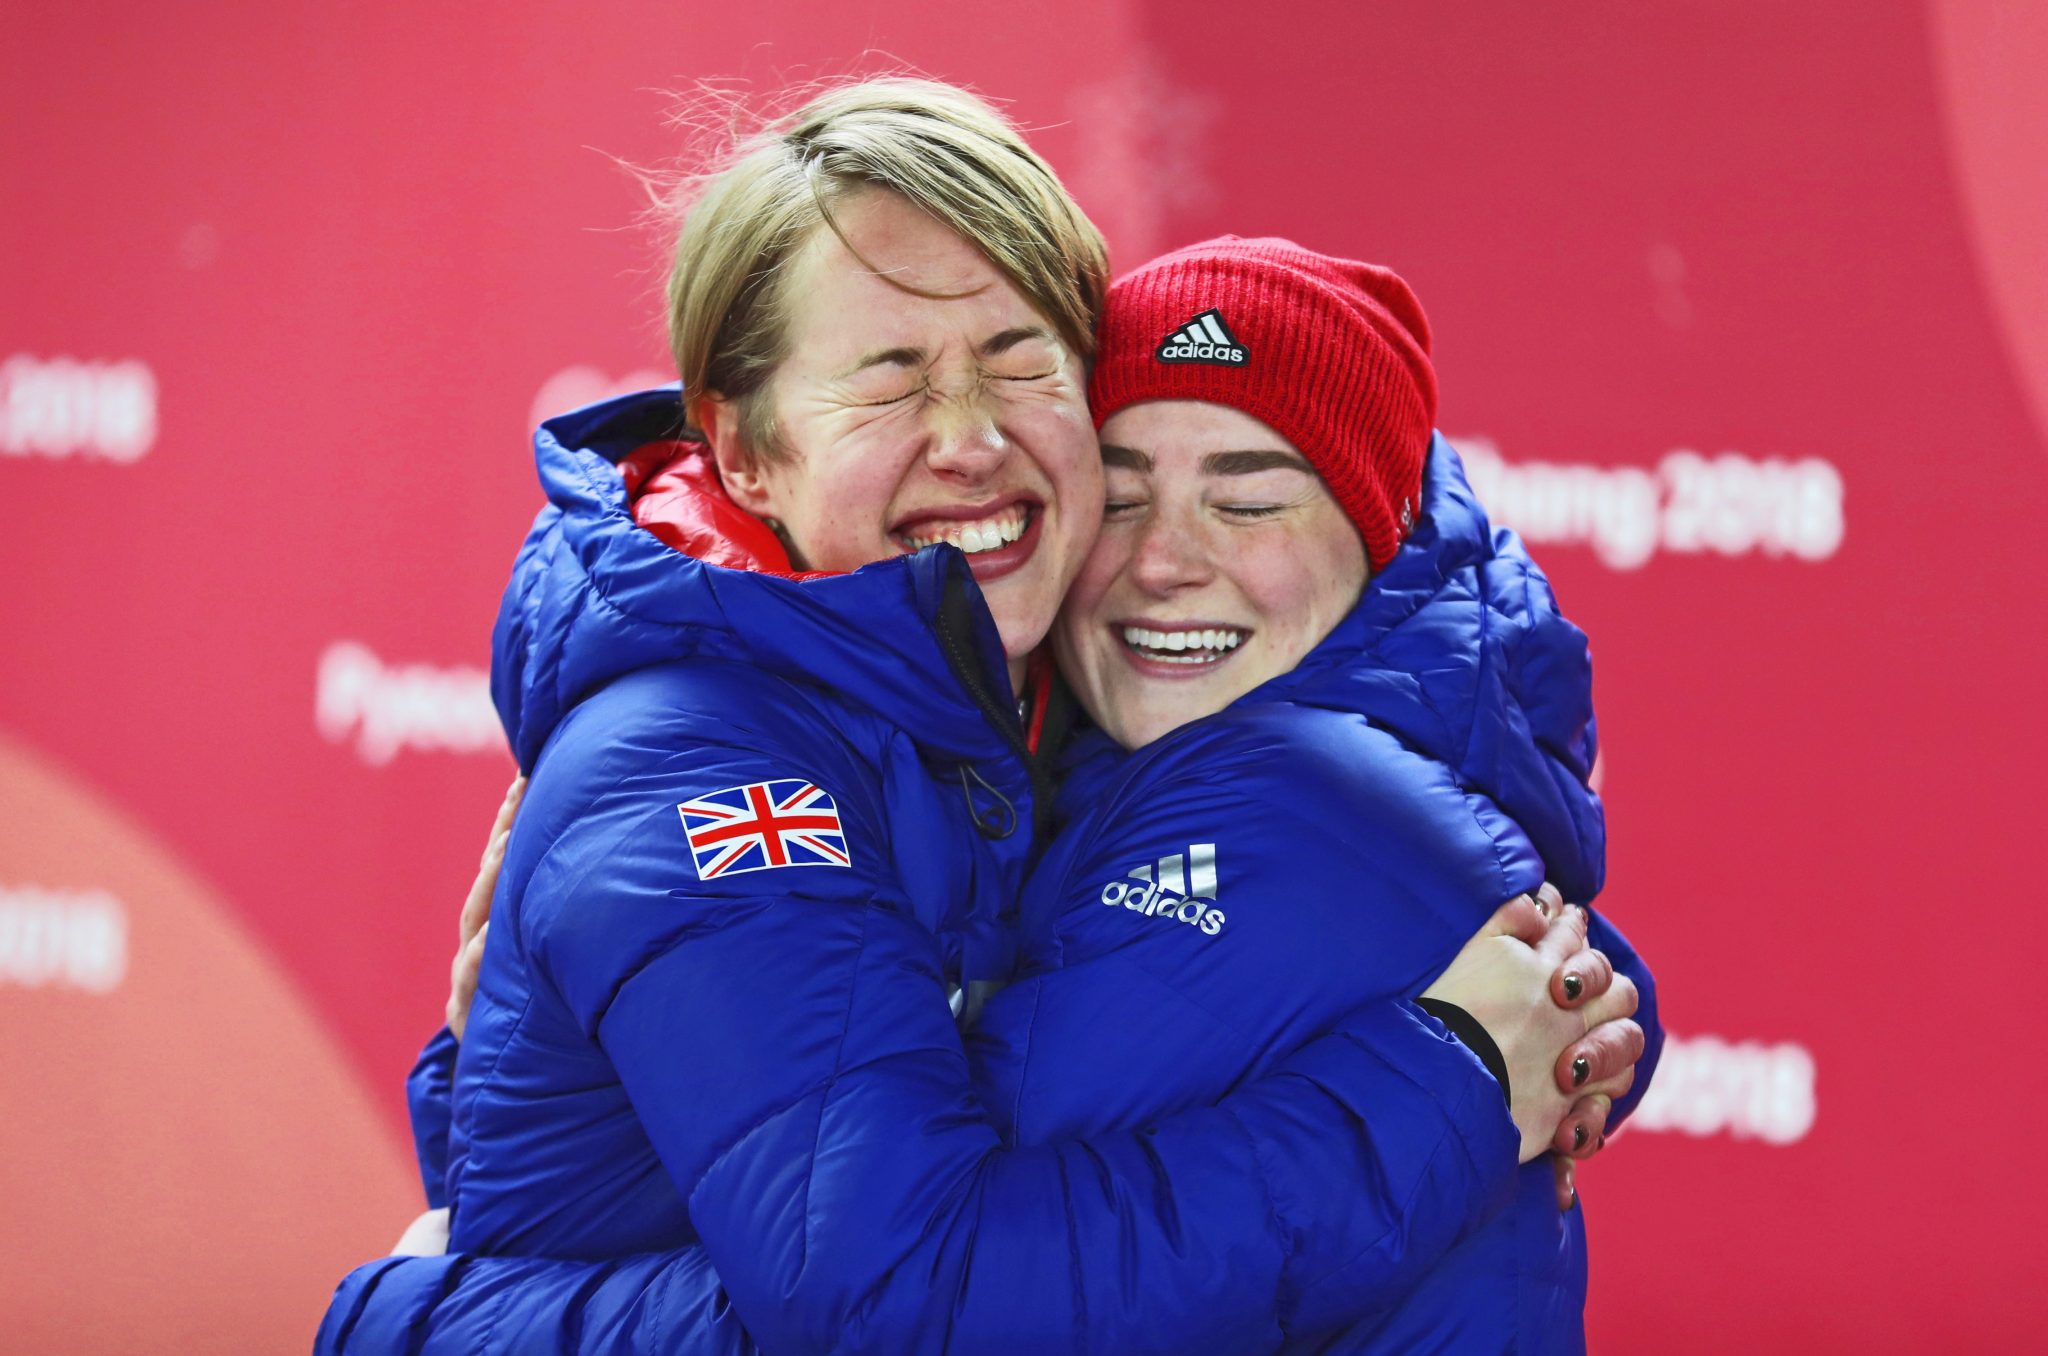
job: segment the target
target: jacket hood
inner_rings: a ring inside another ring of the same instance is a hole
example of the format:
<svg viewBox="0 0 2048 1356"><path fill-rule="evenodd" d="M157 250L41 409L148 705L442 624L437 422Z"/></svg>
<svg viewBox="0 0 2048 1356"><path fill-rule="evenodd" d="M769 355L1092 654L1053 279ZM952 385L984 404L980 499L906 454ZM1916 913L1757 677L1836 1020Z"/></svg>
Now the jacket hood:
<svg viewBox="0 0 2048 1356"><path fill-rule="evenodd" d="M1547 579L1512 531L1493 529L1473 494L1454 448L1435 434L1424 471L1420 520L1391 562L1370 581L1359 603L1299 665L1240 698L1239 703L1286 703L1363 715L1420 753L1450 768L1462 786L1488 796L1527 833L1545 864L1547 875L1572 902L1589 902L1605 882L1604 808L1588 784L1597 747L1587 637L1560 614ZM1076 811L1107 790L1123 757L1106 735L1093 730L1062 754L1062 801Z"/></svg>
<svg viewBox="0 0 2048 1356"><path fill-rule="evenodd" d="M1363 714L1424 754L1452 769L1463 786L1488 796L1527 833L1566 899L1587 903L1605 883L1604 808L1589 783L1597 746L1587 637L1560 613L1548 580L1511 530L1493 528L1474 495L1456 451L1437 433L1425 468L1420 522L1392 562L1371 580L1359 604L1301 664L1244 699L1278 700Z"/></svg>
<svg viewBox="0 0 2048 1356"><path fill-rule="evenodd" d="M706 447L686 439L678 392L673 386L608 400L549 420L535 434L536 463L548 501L518 555L494 631L492 694L520 767L529 770L560 719L581 699L626 672L690 656L718 657L831 690L911 732L929 756L964 763L1003 757L1011 747L968 690L959 668L977 663L998 698L1010 700L1001 643L962 555L942 546L841 574L795 574L772 532L725 497ZM967 654L949 658L938 627L942 609L963 617Z"/></svg>

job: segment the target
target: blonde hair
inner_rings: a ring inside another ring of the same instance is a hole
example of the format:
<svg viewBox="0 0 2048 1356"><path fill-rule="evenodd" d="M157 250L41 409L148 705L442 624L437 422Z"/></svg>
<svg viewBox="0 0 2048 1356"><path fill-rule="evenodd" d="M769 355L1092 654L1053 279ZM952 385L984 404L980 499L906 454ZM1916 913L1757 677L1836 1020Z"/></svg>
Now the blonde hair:
<svg viewBox="0 0 2048 1356"><path fill-rule="evenodd" d="M975 95L936 81L891 76L829 89L735 144L722 167L696 182L694 194L673 194L668 207L681 218L667 288L668 330L687 409L713 394L735 403L746 451L769 459L781 453L765 386L786 352L788 309L783 280L788 265L821 224L846 241L831 213L834 202L850 193L874 187L898 194L974 245L1045 318L1082 361L1090 361L1108 274L1105 242L1053 173L1003 116Z"/></svg>

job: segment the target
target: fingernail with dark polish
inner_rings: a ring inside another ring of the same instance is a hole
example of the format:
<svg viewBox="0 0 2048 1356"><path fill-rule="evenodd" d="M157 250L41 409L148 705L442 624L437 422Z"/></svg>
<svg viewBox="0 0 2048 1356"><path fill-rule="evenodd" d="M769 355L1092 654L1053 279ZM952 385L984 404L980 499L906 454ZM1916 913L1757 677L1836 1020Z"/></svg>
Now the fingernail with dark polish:
<svg viewBox="0 0 2048 1356"><path fill-rule="evenodd" d="M1586 1127L1582 1124L1574 1127L1574 1149L1584 1149L1588 1133Z"/></svg>
<svg viewBox="0 0 2048 1356"><path fill-rule="evenodd" d="M1576 999L1583 990L1583 979L1578 975L1574 973L1565 975L1562 984L1568 999Z"/></svg>
<svg viewBox="0 0 2048 1356"><path fill-rule="evenodd" d="M1581 1086L1588 1078L1590 1071L1590 1064L1588 1058L1583 1055L1575 1058L1572 1064L1572 1081L1574 1087Z"/></svg>

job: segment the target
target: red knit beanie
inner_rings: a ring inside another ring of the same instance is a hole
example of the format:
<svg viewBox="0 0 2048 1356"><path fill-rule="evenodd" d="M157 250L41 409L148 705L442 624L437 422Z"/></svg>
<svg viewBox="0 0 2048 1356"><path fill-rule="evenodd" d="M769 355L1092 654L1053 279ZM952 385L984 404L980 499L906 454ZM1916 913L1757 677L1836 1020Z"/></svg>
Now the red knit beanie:
<svg viewBox="0 0 2048 1356"><path fill-rule="evenodd" d="M1268 423L1308 458L1361 533L1374 571L1390 561L1413 524L1438 399L1426 318L1408 285L1387 268L1317 254L1283 239L1225 236L1163 255L1116 282L1108 293L1089 398L1097 428L1122 408L1148 400L1198 400L1230 406Z"/></svg>

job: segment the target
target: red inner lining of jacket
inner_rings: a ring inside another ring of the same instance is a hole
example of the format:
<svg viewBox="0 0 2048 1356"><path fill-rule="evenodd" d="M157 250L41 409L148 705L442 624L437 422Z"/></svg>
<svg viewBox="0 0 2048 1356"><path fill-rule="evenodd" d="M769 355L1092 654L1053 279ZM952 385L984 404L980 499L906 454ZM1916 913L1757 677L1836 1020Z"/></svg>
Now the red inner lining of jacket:
<svg viewBox="0 0 2048 1356"><path fill-rule="evenodd" d="M649 442L618 462L635 521L671 548L709 564L802 580L824 577L834 572L795 570L783 545L765 523L733 502L725 490L709 448L701 442L680 439Z"/></svg>
<svg viewBox="0 0 2048 1356"><path fill-rule="evenodd" d="M679 439L647 443L618 462L635 522L671 548L709 564L799 580L828 577L836 572L795 570L782 543L765 523L733 502L724 488L709 448L701 442ZM1029 751L1037 752L1050 696L1054 668L1043 646L1028 661L1025 689L1029 710L1026 722L1026 741Z"/></svg>

